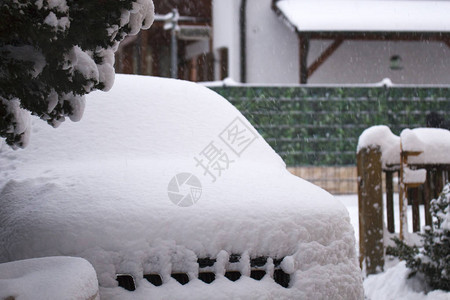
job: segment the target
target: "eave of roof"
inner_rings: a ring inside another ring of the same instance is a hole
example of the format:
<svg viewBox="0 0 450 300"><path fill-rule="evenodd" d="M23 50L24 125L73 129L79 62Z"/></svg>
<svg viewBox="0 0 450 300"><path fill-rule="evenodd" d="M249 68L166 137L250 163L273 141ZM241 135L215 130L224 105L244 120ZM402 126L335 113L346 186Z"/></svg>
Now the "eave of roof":
<svg viewBox="0 0 450 300"><path fill-rule="evenodd" d="M390 33L393 37L408 34L412 36L441 36L450 34L450 20L448 16L450 1L398 1L394 0L388 1L384 0L374 1L339 0L279 0L273 6L276 12L287 22L288 26L299 33L319 33L323 34L330 33L350 34L355 36L369 33L375 36Z"/></svg>

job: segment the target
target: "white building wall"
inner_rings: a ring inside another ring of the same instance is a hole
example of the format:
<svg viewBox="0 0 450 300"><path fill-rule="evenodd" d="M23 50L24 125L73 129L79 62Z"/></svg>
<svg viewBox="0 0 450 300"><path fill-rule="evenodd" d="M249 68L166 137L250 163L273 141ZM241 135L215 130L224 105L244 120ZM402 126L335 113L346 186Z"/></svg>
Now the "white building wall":
<svg viewBox="0 0 450 300"><path fill-rule="evenodd" d="M298 40L297 35L286 26L281 19L277 17L275 13L271 8L271 0L247 0L247 82L252 83L299 83L299 69Z"/></svg>
<svg viewBox="0 0 450 300"><path fill-rule="evenodd" d="M450 84L450 49L446 44L437 42L394 42L372 41L346 41L337 50L308 80L309 83L319 84L324 83L375 83L389 77L394 83L405 84ZM299 83L299 63L298 40L297 36L276 14L271 8L271 0L247 0L247 83L295 84ZM214 49L224 46L229 48L229 74L234 80L239 81L240 77L239 16L240 0L213 0L214 42ZM311 64L330 43L330 41L311 41L308 63ZM399 55L402 59L402 70L390 70L390 57L394 55Z"/></svg>
<svg viewBox="0 0 450 300"><path fill-rule="evenodd" d="M308 82L311 83L370 83L379 82L384 78L390 78L393 83L406 84L450 84L450 49L446 44L438 42L393 42L371 41L345 41L336 51L311 77ZM402 60L401 62L402 70L390 70L390 58L394 55L399 55ZM315 53L319 52L319 41L310 49L311 53Z"/></svg>
<svg viewBox="0 0 450 300"><path fill-rule="evenodd" d="M228 48L229 58L228 64L229 66L229 77L236 81L240 81L240 46L239 23L240 0L212 0L213 14L213 49L216 50L222 47ZM216 63L216 73L218 73L219 68L217 60ZM217 80L220 76L216 74L215 76Z"/></svg>

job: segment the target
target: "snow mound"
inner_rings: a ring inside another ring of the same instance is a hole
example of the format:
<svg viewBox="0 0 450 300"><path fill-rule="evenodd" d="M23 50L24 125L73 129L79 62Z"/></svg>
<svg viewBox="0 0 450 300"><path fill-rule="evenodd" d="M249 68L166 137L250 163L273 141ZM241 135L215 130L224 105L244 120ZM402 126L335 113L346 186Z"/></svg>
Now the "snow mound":
<svg viewBox="0 0 450 300"><path fill-rule="evenodd" d="M410 271L406 266L405 262L401 262L383 273L369 276L364 282L365 296L366 294L367 299L374 300L384 300L388 299L405 300L448 300L450 296L447 292L439 290L432 291L427 294L422 293L426 288L424 281L416 277L409 279L408 278Z"/></svg>
<svg viewBox="0 0 450 300"><path fill-rule="evenodd" d="M11 262L0 264L0 299L14 299L21 300L44 299L62 299L66 300L99 299L98 290L98 284L95 271L90 263L83 259L76 257L45 257Z"/></svg>
<svg viewBox="0 0 450 300"><path fill-rule="evenodd" d="M94 266L99 280L101 296L110 299L162 299L207 299L219 297L218 290L227 298L317 298L362 299L362 281L356 259L353 230L345 207L327 192L289 173L281 159L239 112L223 98L205 87L182 81L148 77L118 75L115 85L109 93L97 92L88 95L84 118L78 124L64 123L57 131L39 121L34 124L30 145L25 150L13 151L4 145L0 150L0 227L0 262L44 256L68 255L86 258ZM216 273L216 280L209 285L197 279L199 271L198 258L216 259L210 271ZM250 260L264 256L266 275L260 282L250 278ZM138 287L134 293L117 286L116 274L131 274ZM275 267L290 275L289 288L282 287L272 280ZM160 273L164 285L157 287L145 281L143 275ZM170 276L175 272L183 272L189 275L190 283L183 287ZM222 275L233 267L244 275L236 282L231 282ZM230 263L232 254L240 255L240 263Z"/></svg>

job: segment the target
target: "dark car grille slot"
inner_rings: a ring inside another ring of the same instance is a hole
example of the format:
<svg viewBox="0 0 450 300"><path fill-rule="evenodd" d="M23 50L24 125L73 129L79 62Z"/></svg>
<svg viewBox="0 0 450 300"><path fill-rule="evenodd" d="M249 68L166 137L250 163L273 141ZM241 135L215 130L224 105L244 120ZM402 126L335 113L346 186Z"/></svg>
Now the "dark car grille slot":
<svg viewBox="0 0 450 300"><path fill-rule="evenodd" d="M229 262L232 263L236 263L240 261L241 257L239 254L231 254L229 257Z"/></svg>
<svg viewBox="0 0 450 300"><path fill-rule="evenodd" d="M198 278L202 281L209 284L213 282L215 279L215 273L211 272L200 272Z"/></svg>
<svg viewBox="0 0 450 300"><path fill-rule="evenodd" d="M279 267L281 263L284 258L280 258L282 259L273 259L273 262L275 267Z"/></svg>
<svg viewBox="0 0 450 300"><path fill-rule="evenodd" d="M256 257L258 258L251 259L250 264L252 268L257 267L263 267L267 262L267 257Z"/></svg>
<svg viewBox="0 0 450 300"><path fill-rule="evenodd" d="M187 274L185 273L172 273L171 276L173 278L179 282L180 284L184 285L188 283L189 282L189 278Z"/></svg>
<svg viewBox="0 0 450 300"><path fill-rule="evenodd" d="M155 286L161 286L162 284L162 279L160 275L158 274L147 274L143 277L148 281Z"/></svg>
<svg viewBox="0 0 450 300"><path fill-rule="evenodd" d="M211 283L216 279L216 275L213 271L213 267L216 262L216 259L208 258L198 258L197 262L199 267L198 279L207 284ZM250 259L250 265L251 269L250 278L256 280L260 280L267 274L265 269L268 259L266 256L263 256ZM275 269L273 275L273 280L281 286L285 288L289 288L290 279L290 275L284 272L280 267L283 258L273 258L273 262ZM133 292L136 288L135 282L133 276L126 274L117 274L116 279L119 285L125 289ZM154 274L145 274L143 277L149 282L155 286L161 286L163 283L161 275L153 273ZM243 275L233 267L231 270L226 270L224 276L231 281L238 281ZM184 285L189 283L189 276L185 273L177 272L171 274L171 277L178 281L180 284ZM232 264L239 263L241 256L237 254L232 254L229 258L229 263Z"/></svg>
<svg viewBox="0 0 450 300"><path fill-rule="evenodd" d="M241 278L241 273L237 271L227 271L224 276L230 280L232 281L236 281Z"/></svg>
<svg viewBox="0 0 450 300"><path fill-rule="evenodd" d="M251 272L250 277L256 280L260 280L265 276L266 272L263 270L251 270Z"/></svg>
<svg viewBox="0 0 450 300"><path fill-rule="evenodd" d="M290 280L290 275L284 272L283 270L279 269L275 269L274 272L274 281L280 285L286 288L288 288Z"/></svg>
<svg viewBox="0 0 450 300"><path fill-rule="evenodd" d="M129 291L134 291L136 288L135 284L134 279L131 275L125 274L120 274L116 275L116 280L118 281L118 285Z"/></svg>
<svg viewBox="0 0 450 300"><path fill-rule="evenodd" d="M212 267L216 261L216 259L206 258L198 258L197 262L198 262L200 268Z"/></svg>

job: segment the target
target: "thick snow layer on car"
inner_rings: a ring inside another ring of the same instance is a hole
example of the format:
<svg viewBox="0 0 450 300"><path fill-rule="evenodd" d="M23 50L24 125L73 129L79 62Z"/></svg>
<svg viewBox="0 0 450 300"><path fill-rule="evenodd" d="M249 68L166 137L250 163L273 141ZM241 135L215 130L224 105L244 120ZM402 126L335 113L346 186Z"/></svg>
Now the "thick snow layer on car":
<svg viewBox="0 0 450 300"><path fill-rule="evenodd" d="M99 299L98 290L98 284L95 271L90 263L83 259L78 257L45 257L4 263L0 264L0 299L15 299L19 300L44 299L61 299L68 300L91 299Z"/></svg>
<svg viewBox="0 0 450 300"><path fill-rule="evenodd" d="M363 295L360 271L356 261L353 231L346 208L327 192L289 173L281 159L238 111L224 99L205 87L183 81L123 75L117 76L115 86L108 93L94 92L88 96L85 114L80 123L64 123L57 131L39 120L34 123L30 145L24 150L13 151L4 144L0 150L0 189L0 227L0 262L44 256L62 255L79 256L87 259L97 271L101 297L120 299L146 297L150 294L156 297L205 299L238 296L248 299L252 292L259 291L253 298L285 297L360 299ZM208 257L217 259L212 269L218 279L209 285L196 279L199 271L197 258ZM267 275L259 282L249 278L249 258L268 257L265 267ZM270 277L274 267L273 259L282 259L281 268L291 276L289 289L278 286ZM129 292L117 287L116 274L132 274L137 284L137 291ZM144 281L143 274L160 273L164 284L158 288ZM174 272L185 272L191 280L188 285L174 288L178 283L169 275ZM226 282L223 275L231 266L245 276L236 282ZM232 266L228 259L230 254L240 254L241 262ZM236 286L254 281L243 289Z"/></svg>

